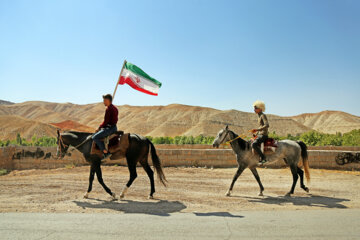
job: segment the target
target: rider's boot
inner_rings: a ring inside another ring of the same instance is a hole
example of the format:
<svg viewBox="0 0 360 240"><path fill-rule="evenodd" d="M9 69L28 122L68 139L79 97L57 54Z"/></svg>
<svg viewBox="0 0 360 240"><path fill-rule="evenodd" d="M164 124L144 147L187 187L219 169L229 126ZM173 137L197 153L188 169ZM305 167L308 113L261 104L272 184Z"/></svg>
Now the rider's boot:
<svg viewBox="0 0 360 240"><path fill-rule="evenodd" d="M101 161L104 161L110 158L112 155L110 152L105 153L103 155L103 159L102 157Z"/></svg>
<svg viewBox="0 0 360 240"><path fill-rule="evenodd" d="M262 158L260 158L259 163L260 166L266 163L267 161L266 157L265 156Z"/></svg>

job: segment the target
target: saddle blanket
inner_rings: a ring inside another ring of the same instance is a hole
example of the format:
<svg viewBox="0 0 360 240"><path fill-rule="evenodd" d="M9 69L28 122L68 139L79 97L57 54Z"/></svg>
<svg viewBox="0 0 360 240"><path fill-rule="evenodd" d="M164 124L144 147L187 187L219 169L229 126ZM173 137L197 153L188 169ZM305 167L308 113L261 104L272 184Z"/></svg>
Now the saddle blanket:
<svg viewBox="0 0 360 240"><path fill-rule="evenodd" d="M127 150L129 146L129 133L117 133L110 135L108 138L108 144L107 148L110 153L114 155L109 159L117 159L125 157ZM97 155L101 158L103 154L98 147L94 141L92 144L92 146L90 155ZM102 141L103 141L107 140L106 139L105 137Z"/></svg>

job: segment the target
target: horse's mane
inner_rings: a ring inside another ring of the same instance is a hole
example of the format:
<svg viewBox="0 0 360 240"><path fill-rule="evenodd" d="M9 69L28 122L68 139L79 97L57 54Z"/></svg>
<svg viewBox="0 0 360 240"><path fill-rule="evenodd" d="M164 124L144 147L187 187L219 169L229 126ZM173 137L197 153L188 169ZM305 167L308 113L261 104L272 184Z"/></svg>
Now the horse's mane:
<svg viewBox="0 0 360 240"><path fill-rule="evenodd" d="M238 138L236 141L239 145L242 150L246 150L246 149L248 145L247 141L246 141L243 139L242 138ZM238 136L237 134L230 130L230 133L232 133L234 137L233 138L239 137Z"/></svg>
<svg viewBox="0 0 360 240"><path fill-rule="evenodd" d="M62 136L67 135L71 136L75 138L81 138L79 139L85 138L93 133L86 132L70 131L63 131L65 132L61 133Z"/></svg>

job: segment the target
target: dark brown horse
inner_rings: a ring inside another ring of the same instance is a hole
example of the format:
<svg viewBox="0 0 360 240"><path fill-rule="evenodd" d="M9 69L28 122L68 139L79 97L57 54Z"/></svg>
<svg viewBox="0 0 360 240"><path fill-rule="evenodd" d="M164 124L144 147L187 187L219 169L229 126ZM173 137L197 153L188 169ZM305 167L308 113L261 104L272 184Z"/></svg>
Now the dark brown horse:
<svg viewBox="0 0 360 240"><path fill-rule="evenodd" d="M137 177L136 166L138 162L140 163L146 172L150 180L151 188L149 198L153 198L153 194L155 193L154 173L148 162L148 156L151 147L151 153L153 165L160 181L165 186L166 179L162 169L160 160L157 155L156 150L152 142L148 139L142 136L135 134L130 134L129 139L129 146L126 151L126 158L128 167L130 174L130 178L120 194L120 198L124 197L126 192L136 178ZM99 156L90 154L93 140L91 138L92 133L70 131L66 131L61 133L58 131L57 141L58 145L57 152L57 156L63 158L67 152L69 147L72 146L81 152L86 160L91 165L90 169L89 184L88 190L83 197L87 198L92 189L92 185L95 173L99 182L107 193L111 195L114 200L116 196L105 184L102 177L101 164L101 160ZM116 156L115 152L112 156Z"/></svg>

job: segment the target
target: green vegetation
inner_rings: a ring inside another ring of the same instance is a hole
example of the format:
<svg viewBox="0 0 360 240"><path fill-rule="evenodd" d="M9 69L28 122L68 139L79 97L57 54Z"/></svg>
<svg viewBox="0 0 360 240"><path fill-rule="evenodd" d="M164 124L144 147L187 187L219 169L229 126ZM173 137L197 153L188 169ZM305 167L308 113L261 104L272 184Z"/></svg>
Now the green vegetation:
<svg viewBox="0 0 360 240"><path fill-rule="evenodd" d="M186 136L166 137L155 137L147 136L147 138L153 142L155 144L180 144L178 145L185 144L212 144L213 140L214 142L214 137L208 137L201 135L200 135L196 137L190 136Z"/></svg>
<svg viewBox="0 0 360 240"><path fill-rule="evenodd" d="M7 174L9 172L5 169L0 169L0 176Z"/></svg>
<svg viewBox="0 0 360 240"><path fill-rule="evenodd" d="M52 137L42 136L44 137L38 137L34 135L30 141L27 141L24 137L23 139L19 133L18 133L15 140L0 140L0 147L9 146L9 145L26 146L41 146L45 147L52 146L56 146L57 144L57 139Z"/></svg>
<svg viewBox="0 0 360 240"><path fill-rule="evenodd" d="M71 163L70 164L66 164L65 167L67 169L71 169L77 166L74 165L76 164Z"/></svg>
<svg viewBox="0 0 360 240"><path fill-rule="evenodd" d="M360 128L344 134L339 133L333 134L328 134L322 133L315 131L311 131L295 136L289 134L286 136L280 136L273 132L269 136L278 140L288 139L293 140L301 140L309 146L360 146ZM214 141L214 137L206 137L201 135L196 137L190 136L177 136L173 138L171 137L154 137L146 136L155 144L210 144Z"/></svg>
<svg viewBox="0 0 360 240"><path fill-rule="evenodd" d="M278 140L288 139L295 140L300 140L310 146L360 146L360 129L356 129L358 130L353 130L347 133L342 134L340 133L332 134L328 134L322 133L315 131L311 131L301 134L302 135L293 136L289 134L285 137L281 136L279 136L274 132L271 134L269 136Z"/></svg>
<svg viewBox="0 0 360 240"><path fill-rule="evenodd" d="M326 146L330 145L335 146L360 146L360 128L347 133L326 134L315 131L311 131L295 136L289 134L286 136L280 136L273 132L269 136L278 140L288 139L295 140L300 140L304 142L309 146ZM214 141L214 137L200 135L196 137L190 136L162 137L156 137L146 136L155 144L176 144L180 145L185 144L206 144L210 145ZM56 146L56 138L50 137L39 137L33 136L30 142L20 136L18 133L15 140L8 140L4 141L0 140L0 147L12 145L25 146Z"/></svg>

